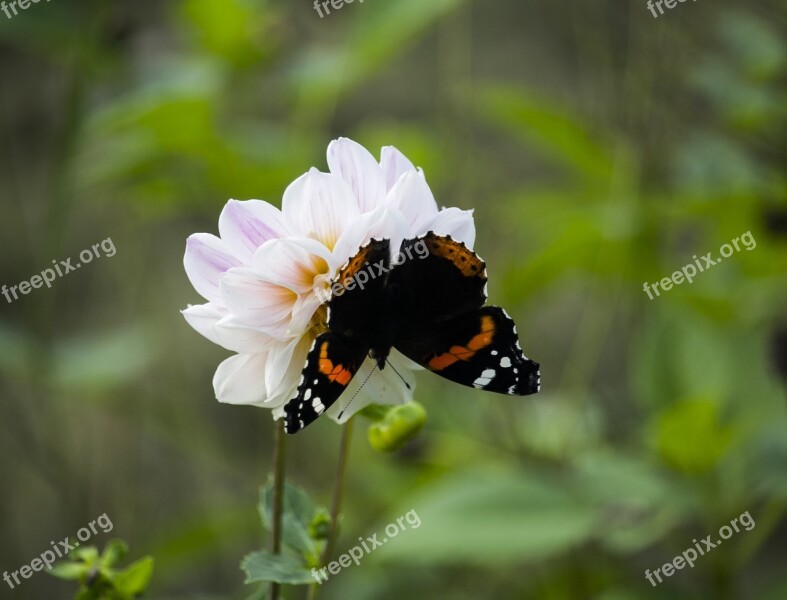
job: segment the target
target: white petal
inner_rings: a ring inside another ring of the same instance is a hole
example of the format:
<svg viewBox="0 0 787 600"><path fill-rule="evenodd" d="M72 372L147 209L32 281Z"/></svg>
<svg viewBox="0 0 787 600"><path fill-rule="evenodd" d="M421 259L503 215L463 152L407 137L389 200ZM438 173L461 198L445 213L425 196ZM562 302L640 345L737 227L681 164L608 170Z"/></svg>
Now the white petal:
<svg viewBox="0 0 787 600"><path fill-rule="evenodd" d="M287 329L286 334L291 336L298 337L303 336L310 327L311 319L318 308L326 299L311 292L310 293L299 296L295 303L292 312L292 316Z"/></svg>
<svg viewBox="0 0 787 600"><path fill-rule="evenodd" d="M251 268L240 267L229 270L221 279L221 290L224 301L231 313L230 323L235 326L244 326L257 329L262 332L281 339L286 333L291 312L298 295L288 288L265 281Z"/></svg>
<svg viewBox="0 0 787 600"><path fill-rule="evenodd" d="M231 357L222 362L217 369L213 379L214 390L217 400L224 403L235 404L247 404L259 406L265 405L266 396L265 379L265 367L268 355L264 354L239 354Z"/></svg>
<svg viewBox="0 0 787 600"><path fill-rule="evenodd" d="M474 244L476 233L472 210L461 210L455 207L442 209L427 225L417 232L419 236L431 231L441 236L446 236L450 235L454 240L464 242L468 248L472 249Z"/></svg>
<svg viewBox="0 0 787 600"><path fill-rule="evenodd" d="M326 413L333 419L339 423L345 423L351 416L370 404L398 405L407 403L412 400L416 382L414 374L407 366L412 363L394 349L388 357L390 364L382 370L378 369L374 360L367 358L343 394ZM369 376L371 369L376 371ZM408 383L409 390L402 378ZM396 370L401 376L397 375Z"/></svg>
<svg viewBox="0 0 787 600"><path fill-rule="evenodd" d="M211 303L202 305L190 306L181 312L188 323L198 332L211 341L229 350L236 352L253 354L265 351L275 340L266 334L247 328L232 327L226 325L229 312L226 308L220 307Z"/></svg>
<svg viewBox="0 0 787 600"><path fill-rule="evenodd" d="M331 266L334 270L340 268L364 246L372 239L389 239L392 254L398 252L403 239L411 237L409 228L405 219L398 209L390 206L382 206L369 213L364 214L353 222L344 233L335 246L332 257Z"/></svg>
<svg viewBox="0 0 787 600"><path fill-rule="evenodd" d="M381 168L373 156L361 145L347 138L340 138L329 143L327 154L327 160L331 174L339 176L351 186L361 212L367 212L373 209L384 201L387 189Z"/></svg>
<svg viewBox="0 0 787 600"><path fill-rule="evenodd" d="M413 170L403 174L388 194L387 203L397 208L404 216L413 235L419 234L427 224L431 222L438 213L438 206L422 172Z"/></svg>
<svg viewBox="0 0 787 600"><path fill-rule="evenodd" d="M315 276L328 274L331 252L319 242L306 238L287 238L289 239L273 240L266 243L254 254L254 266L261 279L286 287L300 294L311 292L313 289Z"/></svg>
<svg viewBox="0 0 787 600"><path fill-rule="evenodd" d="M228 312L226 308L220 308L211 302L203 305L190 306L186 309L181 311L188 324L199 333L216 344L223 345L220 340L215 328L220 319L225 316Z"/></svg>
<svg viewBox="0 0 787 600"><path fill-rule="evenodd" d="M308 352L313 342L313 337L307 335L293 340L285 344L280 344L270 350L266 367L266 387L269 391L268 404L272 406L284 404L293 398L305 364Z"/></svg>
<svg viewBox="0 0 787 600"><path fill-rule="evenodd" d="M326 174L313 169L289 185L283 196L282 210L289 227L295 234L317 240L331 250L348 223L361 214L351 188L342 178L331 174Z"/></svg>
<svg viewBox="0 0 787 600"><path fill-rule="evenodd" d="M241 262L234 256L228 246L216 236L205 233L198 233L190 236L187 240L184 262L186 273L197 292L206 299L212 302L222 303L219 287L220 276L230 268L240 266Z"/></svg>
<svg viewBox="0 0 787 600"><path fill-rule="evenodd" d="M397 149L392 146L382 147L380 164L386 183L386 189L390 190L396 183L403 174L409 171L415 171L414 165Z"/></svg>
<svg viewBox="0 0 787 600"><path fill-rule="evenodd" d="M249 264L255 252L264 242L287 235L287 228L280 210L267 202L256 200L240 201L231 199L225 206L221 213L219 220L219 231L222 239L245 263Z"/></svg>

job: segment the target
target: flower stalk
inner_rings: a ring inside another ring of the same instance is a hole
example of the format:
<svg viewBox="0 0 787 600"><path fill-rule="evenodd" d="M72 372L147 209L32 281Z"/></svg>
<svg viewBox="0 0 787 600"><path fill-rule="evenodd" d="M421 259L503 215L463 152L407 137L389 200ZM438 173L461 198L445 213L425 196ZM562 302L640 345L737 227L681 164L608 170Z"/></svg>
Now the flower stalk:
<svg viewBox="0 0 787 600"><path fill-rule="evenodd" d="M285 476L285 441L284 420L278 418L275 422L274 445L274 476L272 534L272 553L277 555L281 553L283 503ZM270 600L279 600L281 591L281 585L272 581L270 588Z"/></svg>
<svg viewBox="0 0 787 600"><path fill-rule="evenodd" d="M338 522L342 503L347 461L349 454L349 449L352 432L352 427L354 419L350 418L344 426L340 445L340 449L332 498L330 516L330 529L321 561L321 565L327 565L333 553L338 536L339 529ZM318 584L313 584L310 589L308 598L311 600L316 600L319 588Z"/></svg>

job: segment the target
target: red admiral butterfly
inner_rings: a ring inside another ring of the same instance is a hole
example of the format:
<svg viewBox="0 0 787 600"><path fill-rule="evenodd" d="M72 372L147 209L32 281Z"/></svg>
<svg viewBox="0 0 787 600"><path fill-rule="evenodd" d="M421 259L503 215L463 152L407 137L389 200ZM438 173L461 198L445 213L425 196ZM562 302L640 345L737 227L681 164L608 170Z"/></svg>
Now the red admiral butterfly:
<svg viewBox="0 0 787 600"><path fill-rule="evenodd" d="M284 406L286 433L298 432L316 419L341 396L367 356L373 358L381 371L392 348L429 370L462 385L510 395L529 395L540 390L539 364L525 357L520 347L514 322L501 307L485 306L487 277L484 261L462 243L430 232L423 237L403 241L399 252L392 263L389 240L373 240L359 251L340 271L333 285L333 294L328 303L327 330L317 336L308 354L296 396ZM372 278L364 271L369 266Z"/></svg>

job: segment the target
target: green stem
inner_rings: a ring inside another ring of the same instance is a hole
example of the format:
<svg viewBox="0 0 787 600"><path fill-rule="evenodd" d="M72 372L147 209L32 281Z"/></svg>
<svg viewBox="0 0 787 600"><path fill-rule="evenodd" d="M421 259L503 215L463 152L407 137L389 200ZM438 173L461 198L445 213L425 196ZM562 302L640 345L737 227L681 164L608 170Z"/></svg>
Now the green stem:
<svg viewBox="0 0 787 600"><path fill-rule="evenodd" d="M342 502L347 460L349 455L349 448L352 431L352 424L354 419L350 418L344 426L341 442L331 506L331 513L330 530L325 548L321 560L321 565L327 565L333 553L338 536L339 527L338 522ZM310 600L316 600L318 595L319 585L315 583L310 588L308 598Z"/></svg>
<svg viewBox="0 0 787 600"><path fill-rule="evenodd" d="M279 554L281 550L282 526L281 528L285 475L285 442L284 419L278 419L275 424L274 471L273 508L272 537L272 554ZM281 585L272 581L270 588L270 600L279 600L281 591Z"/></svg>

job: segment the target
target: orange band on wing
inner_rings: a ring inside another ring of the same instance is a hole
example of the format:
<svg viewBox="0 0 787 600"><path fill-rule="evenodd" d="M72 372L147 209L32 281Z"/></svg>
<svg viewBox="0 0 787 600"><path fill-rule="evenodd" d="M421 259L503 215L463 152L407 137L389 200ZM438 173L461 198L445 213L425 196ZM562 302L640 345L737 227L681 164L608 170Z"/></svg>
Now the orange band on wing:
<svg viewBox="0 0 787 600"><path fill-rule="evenodd" d="M490 345L493 341L495 330L494 320L487 315L483 315L481 322L481 333L476 335L468 342L467 347L461 346L452 346L449 351L440 355L434 357L428 361L427 366L430 370L439 371L444 369L459 361L468 361L474 356L476 352Z"/></svg>
<svg viewBox="0 0 787 600"><path fill-rule="evenodd" d="M333 362L327 357L328 342L323 342L320 349L319 368L319 372L327 376L330 381L338 383L343 386L347 386L352 378L353 374L341 364L334 366Z"/></svg>

